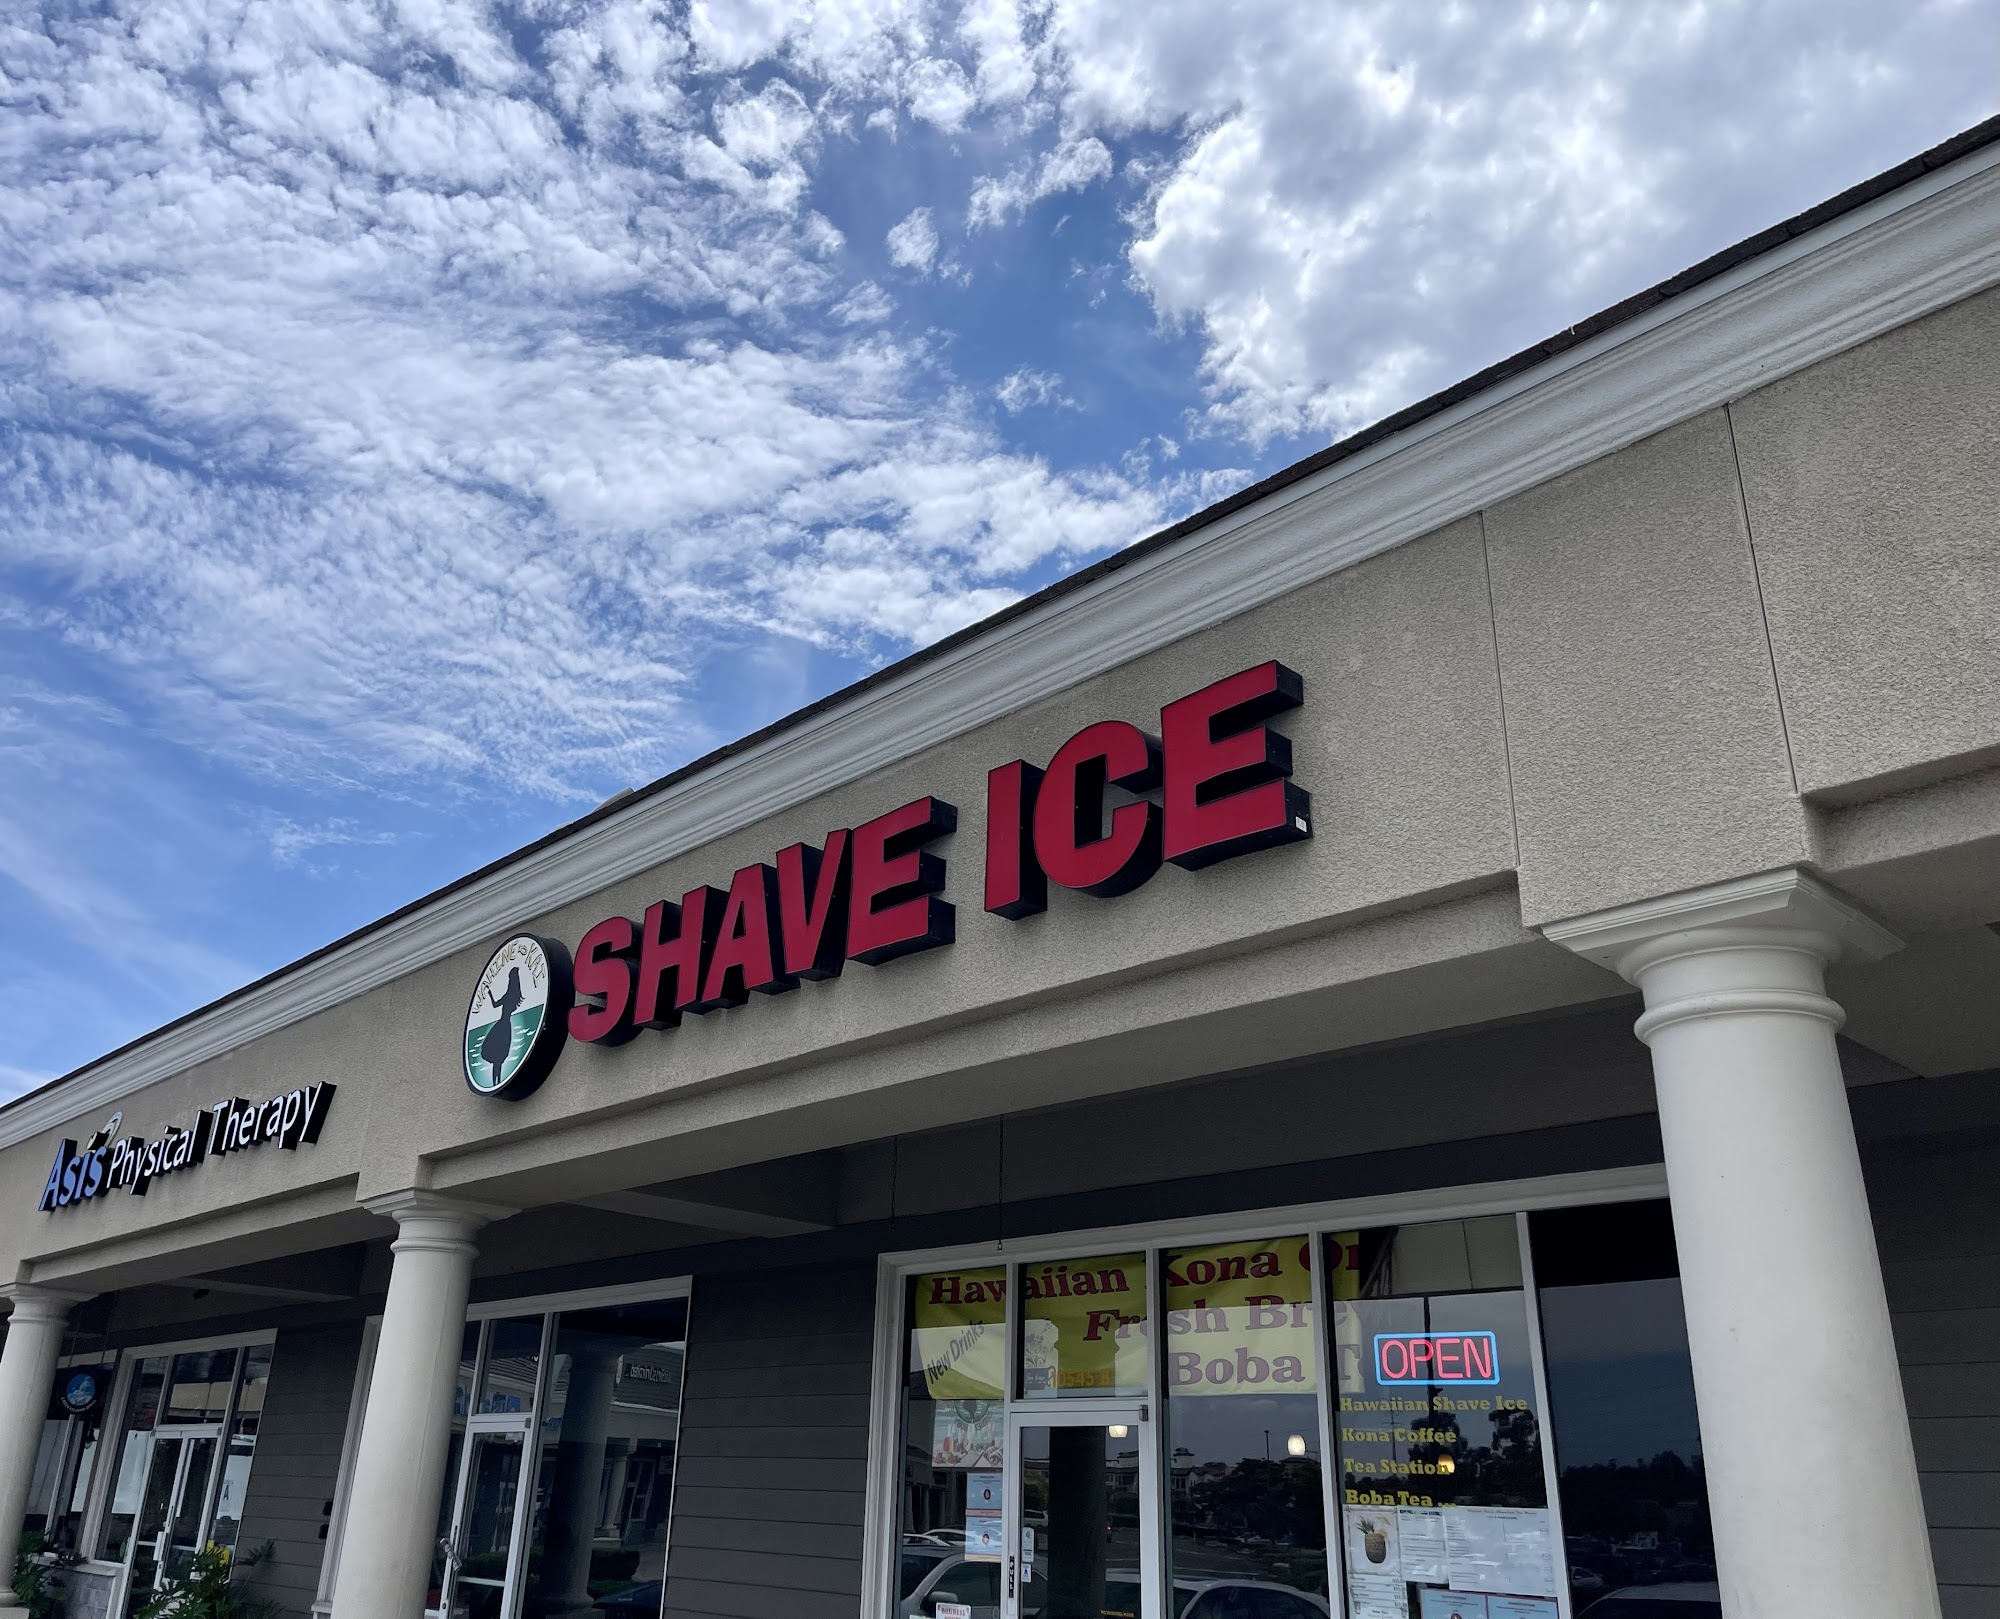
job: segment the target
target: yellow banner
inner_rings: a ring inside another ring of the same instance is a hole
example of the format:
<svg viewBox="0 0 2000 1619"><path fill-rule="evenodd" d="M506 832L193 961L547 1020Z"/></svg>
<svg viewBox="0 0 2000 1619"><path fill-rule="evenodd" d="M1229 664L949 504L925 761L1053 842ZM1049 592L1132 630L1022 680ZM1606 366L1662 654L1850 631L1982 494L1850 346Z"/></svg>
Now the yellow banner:
<svg viewBox="0 0 2000 1619"><path fill-rule="evenodd" d="M920 1275L914 1278L910 1370L922 1370L930 1398L940 1401L1004 1398L1005 1368L1005 1267L989 1267Z"/></svg>
<svg viewBox="0 0 2000 1619"><path fill-rule="evenodd" d="M1167 1389L1171 1396L1308 1393L1317 1389L1316 1334L1312 1314L1311 1238L1296 1236L1191 1249L1165 1256L1164 1296L1168 1319Z"/></svg>
<svg viewBox="0 0 2000 1619"><path fill-rule="evenodd" d="M1026 1396L1143 1393L1147 1386L1147 1282L1145 1254L1128 1254L1023 1265L1021 1275L1023 1294L1023 1392Z"/></svg>

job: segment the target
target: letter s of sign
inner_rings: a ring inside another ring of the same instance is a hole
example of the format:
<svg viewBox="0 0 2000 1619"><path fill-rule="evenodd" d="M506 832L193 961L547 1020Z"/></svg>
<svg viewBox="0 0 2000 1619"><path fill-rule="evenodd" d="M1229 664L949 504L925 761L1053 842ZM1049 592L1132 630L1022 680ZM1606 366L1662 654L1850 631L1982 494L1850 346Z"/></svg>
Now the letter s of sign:
<svg viewBox="0 0 2000 1619"><path fill-rule="evenodd" d="M570 1034L580 1041L612 1046L629 1042L638 1032L631 1016L635 982L636 927L624 916L611 916L592 927L578 943L574 971L575 999L570 1014Z"/></svg>
<svg viewBox="0 0 2000 1619"><path fill-rule="evenodd" d="M1164 857L1187 870L1199 869L1238 855L1311 836L1310 795L1289 780L1293 766L1290 740L1260 723L1303 702L1302 677L1280 663L1268 660L1167 705L1161 715L1165 760L1164 813Z"/></svg>

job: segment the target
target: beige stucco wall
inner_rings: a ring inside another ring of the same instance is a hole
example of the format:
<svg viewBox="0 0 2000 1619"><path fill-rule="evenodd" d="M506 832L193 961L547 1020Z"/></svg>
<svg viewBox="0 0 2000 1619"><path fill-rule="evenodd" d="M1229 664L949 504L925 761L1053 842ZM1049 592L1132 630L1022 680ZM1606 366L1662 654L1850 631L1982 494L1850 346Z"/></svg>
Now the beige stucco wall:
<svg viewBox="0 0 2000 1619"><path fill-rule="evenodd" d="M1882 792L2000 758L2000 473L2000 296L1987 294L916 756L522 926L572 941L607 913L626 913L929 792L959 805L961 830L944 843L959 926L956 945L686 1023L614 1051L572 1045L540 1093L516 1105L473 1096L457 1078L460 1021L482 945L125 1099L125 1128L149 1134L228 1094L260 1097L325 1078L341 1086L324 1140L295 1154L268 1147L49 1217L33 1212L55 1135L0 1153L0 1263L29 1278L171 1275L383 1229L353 1199L416 1184L535 1203L1228 1069L1599 999L1621 986L1530 930L1551 919L1802 860L1853 875L1883 911L1992 827L1968 811L1841 843L1836 819ZM1168 867L1137 893L1109 902L1057 890L1045 915L1010 923L979 909L985 771L1016 756L1040 762L1085 722L1122 717L1155 729L1160 705L1266 656L1302 672L1307 704L1282 720L1316 809L1314 839L1191 874Z"/></svg>

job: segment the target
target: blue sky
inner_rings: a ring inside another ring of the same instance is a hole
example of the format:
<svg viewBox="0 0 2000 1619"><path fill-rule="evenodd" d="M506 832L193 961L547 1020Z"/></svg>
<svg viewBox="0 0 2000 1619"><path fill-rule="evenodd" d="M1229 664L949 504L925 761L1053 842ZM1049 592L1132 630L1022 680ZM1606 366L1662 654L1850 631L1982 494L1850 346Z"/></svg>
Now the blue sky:
<svg viewBox="0 0 2000 1619"><path fill-rule="evenodd" d="M1991 2L1491 6L1191 0L858 0L824 4L430 0L107 0L14 13L0 25L0 1096L73 1068L666 771L1993 112L2000 29Z"/></svg>

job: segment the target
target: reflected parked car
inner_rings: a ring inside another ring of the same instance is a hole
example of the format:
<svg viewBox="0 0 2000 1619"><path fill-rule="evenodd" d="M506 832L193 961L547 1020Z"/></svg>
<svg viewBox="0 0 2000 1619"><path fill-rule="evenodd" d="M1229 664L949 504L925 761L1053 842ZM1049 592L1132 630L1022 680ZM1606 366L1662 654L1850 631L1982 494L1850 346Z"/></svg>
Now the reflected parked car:
<svg viewBox="0 0 2000 1619"><path fill-rule="evenodd" d="M1175 1598L1178 1603L1189 1593L1177 1619L1327 1619L1331 1611L1326 1600L1312 1593L1268 1582L1237 1580L1205 1581L1175 1581Z"/></svg>
<svg viewBox="0 0 2000 1619"><path fill-rule="evenodd" d="M1257 1580L1190 1578L1175 1581L1173 1599L1174 1619L1331 1619L1326 1599L1282 1585ZM999 1619L1001 1570L998 1561L971 1560L957 1554L942 1561L905 1595L900 1611L904 1619L935 1619L939 1602L969 1607L972 1619ZM1140 1612L1140 1588L1136 1571L1125 1569L1107 1572L1099 1619L1136 1619ZM1030 1616L1041 1613L1040 1597L1048 1590L1045 1561L1037 1557L1034 1575L1023 1594L1023 1613Z"/></svg>
<svg viewBox="0 0 2000 1619"><path fill-rule="evenodd" d="M913 1585L908 1584L913 1557L922 1550L905 1542L902 1565L906 1592L899 1611L904 1619L935 1619L939 1602L960 1604L971 1608L971 1619L998 1619L1000 1608L1000 1565L997 1560L969 1559L961 1553L942 1553L934 1566Z"/></svg>
<svg viewBox="0 0 2000 1619"><path fill-rule="evenodd" d="M1578 1619L1724 1619L1718 1585L1713 1582L1689 1582L1640 1587L1625 1587L1607 1594L1584 1609Z"/></svg>
<svg viewBox="0 0 2000 1619"><path fill-rule="evenodd" d="M655 1580L629 1587L622 1591L599 1598L593 1605L591 1613L604 1615L608 1619L658 1619L663 1602L663 1581Z"/></svg>

